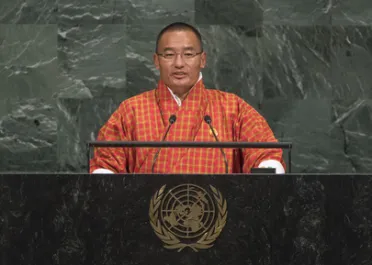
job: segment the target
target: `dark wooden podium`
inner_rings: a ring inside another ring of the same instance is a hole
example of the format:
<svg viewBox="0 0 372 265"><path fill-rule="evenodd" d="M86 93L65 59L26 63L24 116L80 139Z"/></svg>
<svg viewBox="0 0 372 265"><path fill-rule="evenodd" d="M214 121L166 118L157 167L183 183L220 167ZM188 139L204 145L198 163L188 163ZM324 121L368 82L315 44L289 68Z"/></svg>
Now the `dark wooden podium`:
<svg viewBox="0 0 372 265"><path fill-rule="evenodd" d="M372 190L371 175L298 175L292 174L280 175L115 175L62 174L4 174L0 176L1 206L0 224L1 230L0 243L1 265L18 264L147 264L189 264L339 264L372 264L371 252L372 248Z"/></svg>

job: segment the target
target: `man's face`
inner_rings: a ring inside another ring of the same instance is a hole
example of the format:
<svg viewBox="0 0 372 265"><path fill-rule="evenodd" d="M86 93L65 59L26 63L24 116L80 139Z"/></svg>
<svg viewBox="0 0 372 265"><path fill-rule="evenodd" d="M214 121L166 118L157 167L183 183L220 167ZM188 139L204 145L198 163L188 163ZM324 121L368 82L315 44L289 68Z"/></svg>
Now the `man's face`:
<svg viewBox="0 0 372 265"><path fill-rule="evenodd" d="M193 57L189 55L202 52L199 41L196 35L191 30L183 30L181 31L169 31L164 33L159 41L157 53L163 54L170 57L165 58L162 56L154 54L154 62L156 66L160 71L160 77L167 86L177 95L181 97L187 93L197 81L199 77L200 70L205 67L206 61L206 55L204 52Z"/></svg>

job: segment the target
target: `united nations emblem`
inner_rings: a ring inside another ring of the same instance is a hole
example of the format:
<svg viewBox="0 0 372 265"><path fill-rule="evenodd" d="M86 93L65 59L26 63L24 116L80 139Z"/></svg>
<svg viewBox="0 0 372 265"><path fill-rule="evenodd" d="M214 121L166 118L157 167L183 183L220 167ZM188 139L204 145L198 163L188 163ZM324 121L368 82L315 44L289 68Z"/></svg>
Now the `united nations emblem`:
<svg viewBox="0 0 372 265"><path fill-rule="evenodd" d="M154 195L151 200L149 211L150 223L156 235L165 243L164 247L168 249L178 249L179 252L188 246L195 251L211 248L224 227L226 223L227 213L227 205L226 201L215 187L209 186L210 192L194 184L183 184L173 188L166 192L166 185L162 186Z"/></svg>

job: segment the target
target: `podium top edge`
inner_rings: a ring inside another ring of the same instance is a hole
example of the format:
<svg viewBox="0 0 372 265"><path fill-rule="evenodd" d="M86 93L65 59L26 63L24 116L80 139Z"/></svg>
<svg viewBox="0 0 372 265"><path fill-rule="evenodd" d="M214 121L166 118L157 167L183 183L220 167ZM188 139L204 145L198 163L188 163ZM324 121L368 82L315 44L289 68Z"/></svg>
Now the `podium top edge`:
<svg viewBox="0 0 372 265"><path fill-rule="evenodd" d="M72 173L66 172L0 172L0 176L7 176L11 175L16 176L24 176L28 175L33 176L102 176L106 177L108 176L121 177L134 176L132 177L141 176L178 176L182 177L193 176L200 176L211 177L215 176L217 177L222 176L220 177L228 176L232 177L237 176L237 177L252 176L262 176L275 177L298 176L334 176L372 176L372 172L370 173L357 173L353 172L347 173L286 173L282 174L270 173L241 173L219 174L212 174L190 173L181 174L167 173L169 174L164 173L158 174L160 173L151 174L153 173L141 173L139 174L135 173L103 174L94 174L83 172L70 172Z"/></svg>
<svg viewBox="0 0 372 265"><path fill-rule="evenodd" d="M165 148L174 147L191 147L200 148L204 147L213 148L279 148L292 149L292 142L230 142L218 142L214 141L210 142L180 141L88 141L87 143L89 147L93 146L98 147L161 147Z"/></svg>

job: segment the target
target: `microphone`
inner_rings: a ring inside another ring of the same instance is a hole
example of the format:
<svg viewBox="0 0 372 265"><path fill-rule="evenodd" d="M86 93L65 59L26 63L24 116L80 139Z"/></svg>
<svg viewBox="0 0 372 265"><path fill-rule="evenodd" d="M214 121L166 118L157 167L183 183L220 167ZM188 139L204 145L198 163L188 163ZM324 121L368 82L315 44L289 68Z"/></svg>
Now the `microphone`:
<svg viewBox="0 0 372 265"><path fill-rule="evenodd" d="M208 115L207 114L204 118L205 121L209 126L216 141L216 142L220 142L219 141L216 134L215 133L213 128L211 124L212 121L210 116ZM226 155L223 149L221 147L220 150L223 156L225 165L225 171L227 175L228 173L228 163L226 157Z"/></svg>
<svg viewBox="0 0 372 265"><path fill-rule="evenodd" d="M163 137L162 141L164 141L165 140L168 133L172 125L176 120L176 114L175 116L174 114L170 116L169 121L169 125ZM159 154L161 149L161 147L159 147L154 157L152 165L152 173L154 173L154 167Z"/></svg>

